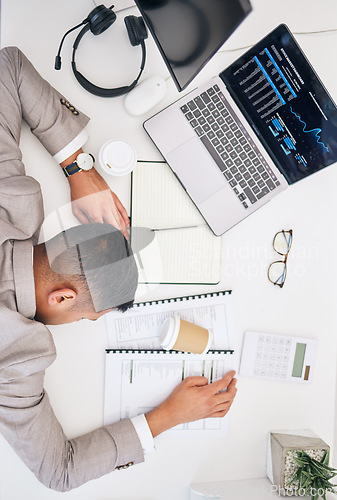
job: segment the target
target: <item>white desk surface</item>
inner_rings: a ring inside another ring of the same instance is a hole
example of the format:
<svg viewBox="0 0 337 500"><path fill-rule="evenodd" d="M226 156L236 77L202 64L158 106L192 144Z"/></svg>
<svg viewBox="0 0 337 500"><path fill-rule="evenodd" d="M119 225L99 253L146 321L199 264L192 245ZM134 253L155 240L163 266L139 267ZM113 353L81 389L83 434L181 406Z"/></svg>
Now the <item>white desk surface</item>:
<svg viewBox="0 0 337 500"><path fill-rule="evenodd" d="M175 440L157 439L157 451L143 464L105 476L66 494L69 499L94 500L188 500L189 484L197 482L258 478L265 476L267 434L270 429L310 428L333 447L336 373L336 211L337 167L333 166L290 188L222 237L223 253L221 284L214 286L161 286L152 291L153 298L158 298L225 289L233 289L238 340L240 346L245 329L250 329L319 338L316 376L311 386L246 379L239 379L237 398L231 410L230 437L218 440ZM142 122L147 117L133 118L124 111L122 98L104 99L93 96L82 89L73 77L70 66L72 34L66 41L62 55L63 67L58 73L53 68L59 41L65 31L79 22L94 8L93 0L29 0L1 0L1 46L17 45L24 51L44 77L68 97L71 102L92 117L88 129L90 137L86 149L97 155L100 145L111 137L121 137L133 143L140 159L160 159L160 155L142 129ZM57 415L69 437L81 434L101 425L103 416L104 352L106 345L105 318L93 323L88 321L52 328L58 354L57 360L47 371L45 384ZM337 28L337 0L252 0L254 10L223 47L229 49L253 44L281 22L285 22L294 33ZM112 28L97 38L87 35L78 49L78 68L99 84L113 87L131 82L139 70L140 48L129 45L123 21L124 15L137 14L136 7L122 13ZM47 215L68 201L67 183L60 169L24 127L21 143L27 171L41 182ZM19 460L2 438L0 456L0 500L60 498L58 493L45 489ZM297 39L331 94L337 102L337 67L335 63L336 32L316 35L298 35ZM273 288L266 275L268 266L275 256L271 246L274 234L282 228L294 230L293 246L288 259L289 271L284 289ZM242 51L218 53L189 88L216 74L241 54ZM168 78L168 72L152 40L147 40L148 55L144 78L155 73ZM109 180L112 188L129 208L130 176ZM171 79L168 83L169 92L157 109L180 97ZM134 2L115 0L115 11Z"/></svg>

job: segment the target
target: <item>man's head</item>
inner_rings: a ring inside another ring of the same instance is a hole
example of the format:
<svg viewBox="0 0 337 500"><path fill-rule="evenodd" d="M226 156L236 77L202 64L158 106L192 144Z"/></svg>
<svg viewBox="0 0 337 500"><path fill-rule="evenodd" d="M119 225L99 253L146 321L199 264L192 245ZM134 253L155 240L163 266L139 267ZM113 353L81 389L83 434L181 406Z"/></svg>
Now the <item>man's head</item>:
<svg viewBox="0 0 337 500"><path fill-rule="evenodd" d="M103 314L115 308L125 310L132 306L138 281L138 274L136 264L130 248L122 233L109 224L94 223L74 227L60 233L50 240L34 247L34 270L36 305L36 319L46 324L62 324L85 318L95 320Z"/></svg>

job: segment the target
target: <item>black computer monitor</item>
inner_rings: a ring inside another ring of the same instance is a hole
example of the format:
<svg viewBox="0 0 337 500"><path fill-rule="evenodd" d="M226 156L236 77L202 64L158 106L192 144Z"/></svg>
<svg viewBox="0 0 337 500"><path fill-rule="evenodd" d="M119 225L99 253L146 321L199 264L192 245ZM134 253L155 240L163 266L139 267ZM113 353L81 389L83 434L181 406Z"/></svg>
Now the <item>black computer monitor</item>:
<svg viewBox="0 0 337 500"><path fill-rule="evenodd" d="M188 85L223 44L252 9L251 5L249 0L135 0L147 26L155 41L179 91L185 89Z"/></svg>

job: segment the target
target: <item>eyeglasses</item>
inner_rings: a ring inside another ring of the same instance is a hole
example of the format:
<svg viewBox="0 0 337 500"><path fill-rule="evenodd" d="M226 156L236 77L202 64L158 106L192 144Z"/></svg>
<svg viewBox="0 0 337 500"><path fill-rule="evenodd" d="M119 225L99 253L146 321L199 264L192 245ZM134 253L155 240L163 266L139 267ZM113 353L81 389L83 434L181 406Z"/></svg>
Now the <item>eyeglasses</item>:
<svg viewBox="0 0 337 500"><path fill-rule="evenodd" d="M273 247L275 251L279 254L283 256L283 261L275 261L271 263L268 269L268 277L271 282L281 288L283 287L285 280L287 271L287 267L286 265L289 252L291 247L292 241L292 230L285 231L283 230L275 234L273 242Z"/></svg>

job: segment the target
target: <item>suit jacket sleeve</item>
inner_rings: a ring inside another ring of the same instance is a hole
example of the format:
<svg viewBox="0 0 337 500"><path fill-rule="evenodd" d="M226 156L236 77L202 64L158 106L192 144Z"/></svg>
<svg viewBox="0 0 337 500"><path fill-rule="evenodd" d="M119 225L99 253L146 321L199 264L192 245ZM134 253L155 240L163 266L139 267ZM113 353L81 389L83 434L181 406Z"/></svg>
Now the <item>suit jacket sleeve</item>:
<svg viewBox="0 0 337 500"><path fill-rule="evenodd" d="M143 460L143 453L139 439L130 420L122 421L70 440L66 437L52 409L43 385L45 369L54 361L56 354L51 334L45 326L33 320L35 314L34 289L32 266L32 242L36 241L38 232L43 219L42 199L38 182L26 176L19 144L22 115L35 135L52 155L64 148L83 128L89 119L81 113L75 114L60 100L64 98L42 79L24 55L16 48L7 48L0 51L0 94L1 98L0 149L0 431L16 452L43 484L56 490L63 491L76 487L91 479L97 478L117 468L124 467Z"/></svg>
<svg viewBox="0 0 337 500"><path fill-rule="evenodd" d="M25 169L22 160L22 154L20 148L20 138L22 122L22 118L26 121L33 133L53 157L74 140L89 122L89 118L83 113L74 108L67 99L63 96L46 81L41 76L21 51L15 47L7 47L0 50L0 95L1 109L0 132L0 179L20 175L25 175Z"/></svg>
<svg viewBox="0 0 337 500"><path fill-rule="evenodd" d="M43 388L44 370L55 360L55 349L51 334L45 326L38 322L27 319L16 312L0 307L1 352L0 369L0 431L19 456L43 484L58 491L66 491L110 472L117 468L124 468L144 460L142 448L137 434L130 420L126 420L97 429L85 435L71 439L67 439L60 424L55 416L46 393Z"/></svg>
<svg viewBox="0 0 337 500"><path fill-rule="evenodd" d="M19 49L12 47L3 50L9 52L12 69L22 112L22 116L29 126L32 132L39 140L50 154L53 156L70 143L89 122L89 118L82 112L78 110L59 92L54 88L44 79L41 76L30 62Z"/></svg>

